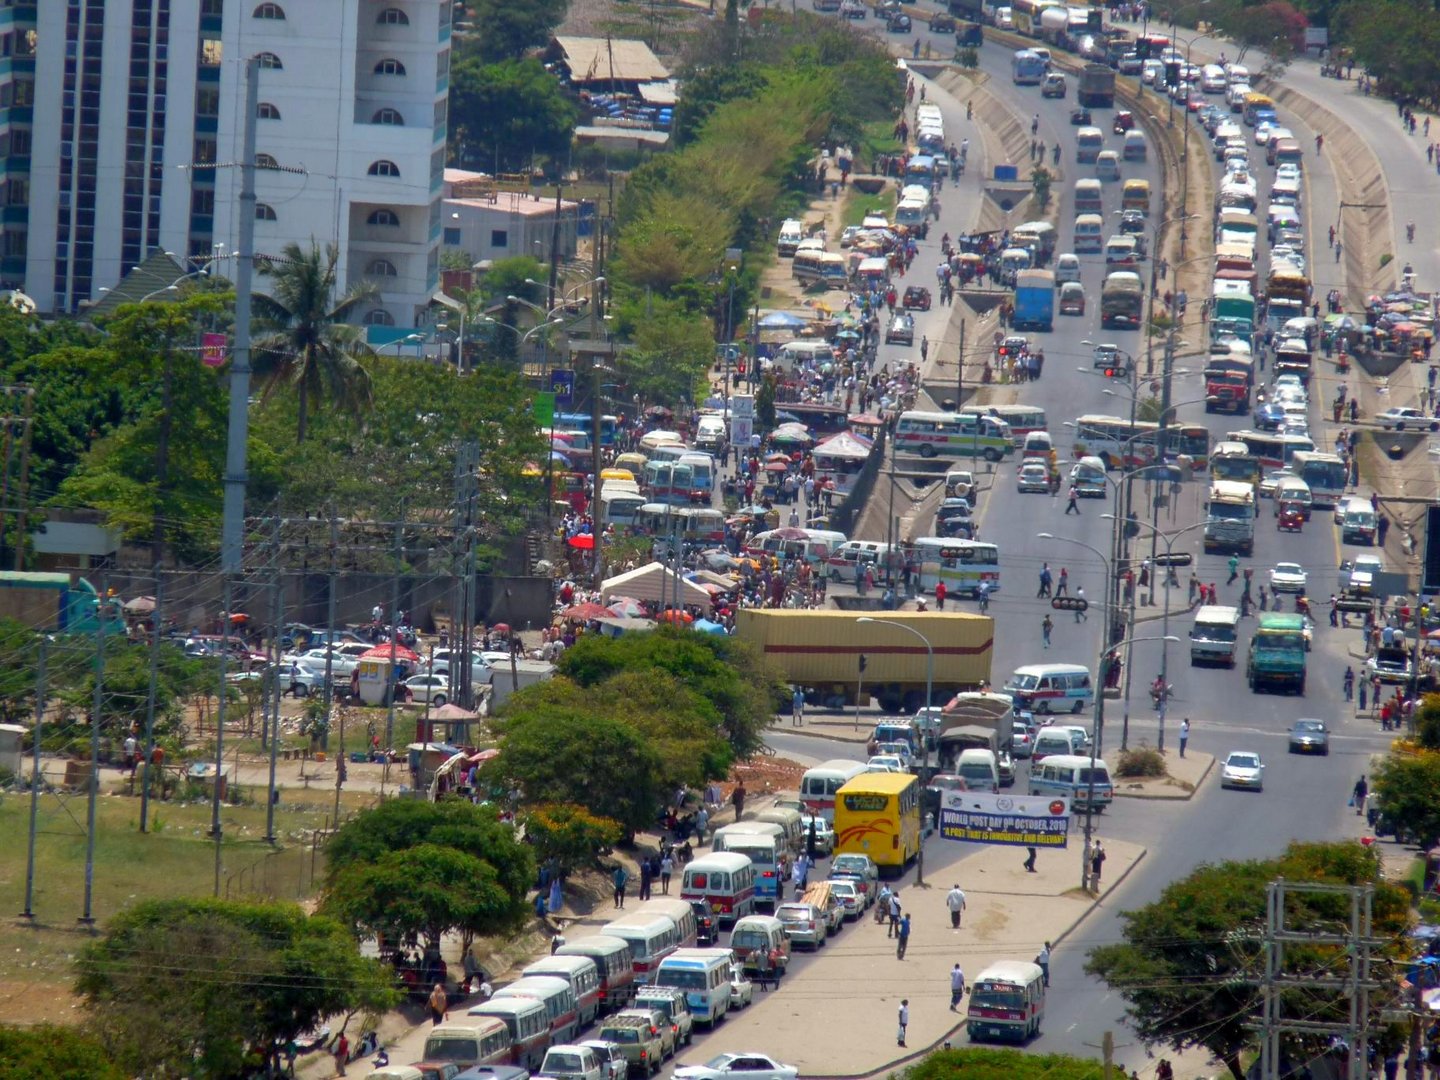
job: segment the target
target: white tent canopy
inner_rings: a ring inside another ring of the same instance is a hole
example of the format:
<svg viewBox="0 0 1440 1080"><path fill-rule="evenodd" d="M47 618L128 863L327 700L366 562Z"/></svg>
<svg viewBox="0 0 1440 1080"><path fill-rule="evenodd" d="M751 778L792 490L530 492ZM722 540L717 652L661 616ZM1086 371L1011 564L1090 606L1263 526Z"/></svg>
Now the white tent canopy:
<svg viewBox="0 0 1440 1080"><path fill-rule="evenodd" d="M712 607L709 593L698 585L687 581L658 561L605 580L601 589L602 602L614 597L624 597L655 603L663 602L669 606L697 607L708 615Z"/></svg>

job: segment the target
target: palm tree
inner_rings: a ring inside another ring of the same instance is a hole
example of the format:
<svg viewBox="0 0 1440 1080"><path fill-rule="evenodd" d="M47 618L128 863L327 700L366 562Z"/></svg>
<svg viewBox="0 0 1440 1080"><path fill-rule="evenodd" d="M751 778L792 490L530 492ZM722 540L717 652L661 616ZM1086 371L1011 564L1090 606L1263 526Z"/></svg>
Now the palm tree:
<svg viewBox="0 0 1440 1080"><path fill-rule="evenodd" d="M255 345L257 371L269 380L263 395L267 397L283 384L294 385L299 397L297 443L305 442L310 409L328 401L359 416L371 400L371 381L359 358L371 354L359 328L346 322L361 306L377 301L380 290L372 283L356 283L338 301L334 299L339 251L332 243L324 251L312 240L308 251L295 242L287 243L279 260L261 262L261 272L274 280L272 295L256 294L253 299L257 320L264 332Z"/></svg>

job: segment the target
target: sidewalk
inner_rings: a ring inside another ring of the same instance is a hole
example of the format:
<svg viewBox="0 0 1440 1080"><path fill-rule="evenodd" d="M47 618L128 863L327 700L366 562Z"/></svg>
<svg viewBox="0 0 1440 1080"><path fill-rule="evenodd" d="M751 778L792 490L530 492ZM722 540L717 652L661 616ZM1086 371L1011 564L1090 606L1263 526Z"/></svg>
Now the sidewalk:
<svg viewBox="0 0 1440 1080"><path fill-rule="evenodd" d="M1168 776L1148 779L1114 778L1114 794L1116 798L1131 798L1157 800L1189 800L1194 796L1208 777L1216 761L1213 755L1187 749L1187 754L1183 759L1176 753L1166 752L1164 757ZM1171 738L1178 747L1178 719L1169 727ZM1114 755L1107 755L1107 763L1114 774Z"/></svg>

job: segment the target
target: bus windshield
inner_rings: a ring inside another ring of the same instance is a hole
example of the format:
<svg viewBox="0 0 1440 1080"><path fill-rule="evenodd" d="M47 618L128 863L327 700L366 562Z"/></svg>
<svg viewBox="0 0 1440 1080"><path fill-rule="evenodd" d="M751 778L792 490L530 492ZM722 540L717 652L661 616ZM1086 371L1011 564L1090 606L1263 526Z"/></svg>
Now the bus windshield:
<svg viewBox="0 0 1440 1080"><path fill-rule="evenodd" d="M706 973L702 970L682 969L667 967L662 965L656 976L656 985L680 988L684 990L704 991L708 989Z"/></svg>
<svg viewBox="0 0 1440 1080"><path fill-rule="evenodd" d="M993 984L980 984L973 988L969 1007L1015 1010L1024 1009L1024 995L1020 988Z"/></svg>

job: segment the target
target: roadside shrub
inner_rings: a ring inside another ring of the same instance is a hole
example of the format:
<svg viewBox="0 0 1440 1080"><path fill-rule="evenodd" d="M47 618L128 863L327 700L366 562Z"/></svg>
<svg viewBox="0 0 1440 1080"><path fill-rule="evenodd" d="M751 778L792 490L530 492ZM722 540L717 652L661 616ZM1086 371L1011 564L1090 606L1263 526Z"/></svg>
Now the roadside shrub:
<svg viewBox="0 0 1440 1080"><path fill-rule="evenodd" d="M1148 746L1120 752L1115 772L1118 777L1130 779L1157 778L1165 776L1167 772L1164 757L1156 750Z"/></svg>

